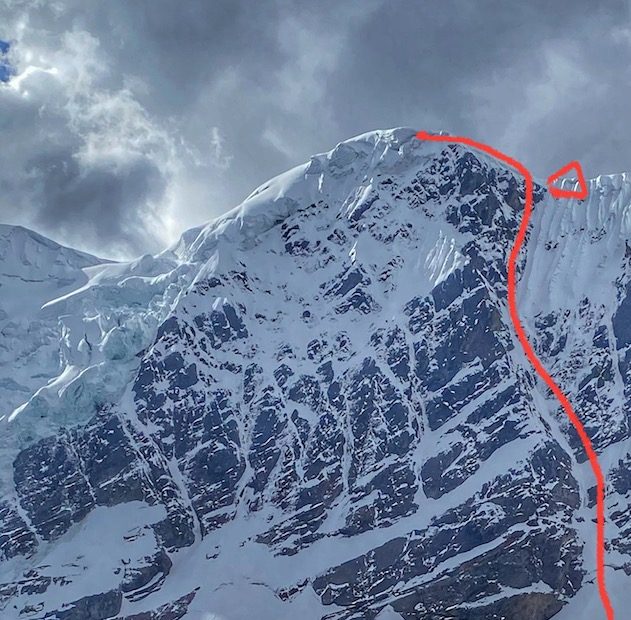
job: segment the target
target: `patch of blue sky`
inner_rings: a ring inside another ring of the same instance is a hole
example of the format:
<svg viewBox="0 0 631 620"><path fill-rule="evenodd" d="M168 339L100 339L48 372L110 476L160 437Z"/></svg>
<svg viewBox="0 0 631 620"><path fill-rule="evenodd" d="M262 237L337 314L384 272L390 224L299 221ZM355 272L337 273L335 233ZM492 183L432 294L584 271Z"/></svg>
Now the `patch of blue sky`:
<svg viewBox="0 0 631 620"><path fill-rule="evenodd" d="M10 43L2 40L0 40L0 82L8 82L13 72L12 68L8 61L7 56L8 52L10 48Z"/></svg>

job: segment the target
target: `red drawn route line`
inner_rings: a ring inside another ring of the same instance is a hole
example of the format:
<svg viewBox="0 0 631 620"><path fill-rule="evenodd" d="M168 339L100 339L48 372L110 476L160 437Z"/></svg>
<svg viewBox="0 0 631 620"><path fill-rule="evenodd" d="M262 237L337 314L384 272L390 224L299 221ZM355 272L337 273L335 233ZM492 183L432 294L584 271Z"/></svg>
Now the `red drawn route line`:
<svg viewBox="0 0 631 620"><path fill-rule="evenodd" d="M597 455L581 421L574 410L568 398L547 371L531 346L521 322L517 308L516 297L516 265L519 254L524 242L533 206L533 176L523 164L494 148L466 137L457 137L446 135L434 135L420 130L415 136L420 140L438 142L463 144L485 153L503 162L523 176L525 181L525 205L520 225L507 263L508 279L508 302L510 317L515 331L526 355L535 370L555 395L577 432L588 458L596 480L597 498L597 525L596 564L598 589L607 620L614 620L614 611L606 588L605 577L605 509L604 504L605 488L604 477Z"/></svg>

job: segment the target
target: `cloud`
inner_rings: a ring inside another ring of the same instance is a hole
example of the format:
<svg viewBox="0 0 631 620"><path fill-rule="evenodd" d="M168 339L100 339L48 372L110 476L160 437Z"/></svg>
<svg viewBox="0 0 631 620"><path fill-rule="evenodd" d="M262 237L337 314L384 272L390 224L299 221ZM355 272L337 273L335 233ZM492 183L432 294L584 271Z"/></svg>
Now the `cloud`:
<svg viewBox="0 0 631 620"><path fill-rule="evenodd" d="M221 134L218 127L212 127L211 130L210 142L211 152L211 162L217 167L224 170L228 168L234 156L225 153L225 140Z"/></svg>
<svg viewBox="0 0 631 620"><path fill-rule="evenodd" d="M159 248L185 228L201 224L240 202L258 184L351 136L371 129L404 125L464 133L493 144L523 160L537 174L544 177L570 159L580 159L589 175L631 169L631 130L627 111L631 90L631 22L628 3L616 0L598 6L586 0L515 3L488 0L472 3L459 0L431 0L420 4L401 0L365 0L353 2L270 0L264 3L235 0L173 2L169 0L31 2L27 0L0 0L0 40L11 42L7 58L14 74L9 82L0 83L0 126L6 147L0 150L0 219L30 225L51 236L101 254L131 255Z"/></svg>
<svg viewBox="0 0 631 620"><path fill-rule="evenodd" d="M182 161L174 137L149 116L129 89L108 89L107 78L111 70L96 38L85 31L74 29L63 34L54 50L16 44L11 59L15 75L0 88L0 105L5 111L2 122L3 143L12 147L0 150L2 215L27 217L28 223L62 237L78 245L101 246L104 253L119 255L138 253L143 248L157 249L159 239L159 205L166 187Z"/></svg>

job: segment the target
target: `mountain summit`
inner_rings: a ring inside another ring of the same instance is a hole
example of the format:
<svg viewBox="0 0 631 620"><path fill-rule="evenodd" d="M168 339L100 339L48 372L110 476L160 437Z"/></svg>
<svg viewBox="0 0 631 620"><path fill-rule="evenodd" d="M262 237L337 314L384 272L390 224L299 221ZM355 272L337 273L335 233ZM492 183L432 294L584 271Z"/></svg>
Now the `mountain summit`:
<svg viewBox="0 0 631 620"><path fill-rule="evenodd" d="M0 607L4 618L171 620L180 618L348 620L523 619L598 617L600 604L594 581L594 483L580 443L555 400L533 372L512 332L506 302L506 264L523 208L523 179L491 158L461 146L420 142L411 128L366 133L258 187L239 207L203 228L192 230L161 254L126 263L108 263L46 243L65 273L41 277L33 261L20 262L20 295L39 300L26 330L18 305L4 307L5 290L15 278L14 251L0 253L0 371L3 476L0 480ZM519 271L518 301L527 332L544 363L573 402L601 456L607 481L608 584L614 605L624 609L631 566L630 468L631 326L631 184L626 174L590 180L587 201L555 200L538 184L533 217ZM12 369L28 368L28 381Z"/></svg>

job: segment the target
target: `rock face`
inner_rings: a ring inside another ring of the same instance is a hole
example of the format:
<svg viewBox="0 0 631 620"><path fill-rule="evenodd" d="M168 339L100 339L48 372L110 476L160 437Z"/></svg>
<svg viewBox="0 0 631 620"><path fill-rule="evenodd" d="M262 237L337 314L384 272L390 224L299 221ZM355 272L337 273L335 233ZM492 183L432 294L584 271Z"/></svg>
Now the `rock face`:
<svg viewBox="0 0 631 620"><path fill-rule="evenodd" d="M524 203L521 179L498 163L462 147L418 142L410 129L362 135L269 182L233 212L202 229L191 231L163 255L87 273L79 292L48 305L47 313L74 311L75 333L96 310L104 316L83 359L67 344L75 373L92 367L97 387L113 374L123 387L106 398L94 388L91 419L63 420L50 435L21 443L0 507L0 607L5 618L159 620L190 618L427 619L545 619L599 607L593 584L593 481L577 440L554 399L537 380L514 338L506 306L506 263ZM609 563L613 603L627 595L620 579L631 573L629 400L631 396L631 250L625 245L631 189L626 177L607 177L591 182L591 197L585 204L556 204L537 186L534 222L520 269L519 302L538 352L573 400L600 452L607 456ZM37 424L32 400L11 419ZM107 303L125 319L112 327ZM50 393L43 408L59 406Z"/></svg>

